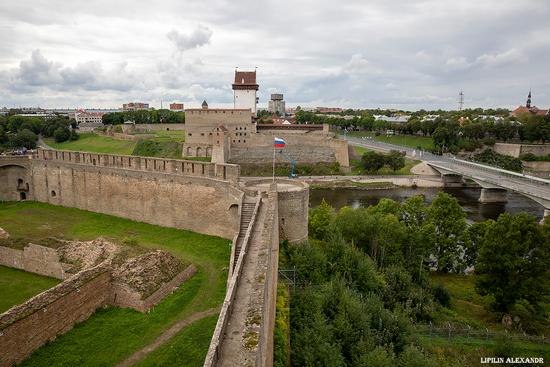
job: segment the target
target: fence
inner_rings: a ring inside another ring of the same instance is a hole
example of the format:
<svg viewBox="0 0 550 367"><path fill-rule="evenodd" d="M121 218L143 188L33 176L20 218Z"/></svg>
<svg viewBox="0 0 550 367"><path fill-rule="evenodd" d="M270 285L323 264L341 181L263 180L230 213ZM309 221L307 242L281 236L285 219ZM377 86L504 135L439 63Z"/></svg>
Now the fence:
<svg viewBox="0 0 550 367"><path fill-rule="evenodd" d="M465 338L489 340L504 338L520 341L525 341L544 344L550 344L550 339L544 336L537 336L524 334L494 331L491 331L487 329L482 330L478 329L474 329L468 325L464 327L453 327L450 323L447 327L433 326L431 321L429 325L416 325L415 330L424 336L435 337L444 337L449 339L456 338Z"/></svg>

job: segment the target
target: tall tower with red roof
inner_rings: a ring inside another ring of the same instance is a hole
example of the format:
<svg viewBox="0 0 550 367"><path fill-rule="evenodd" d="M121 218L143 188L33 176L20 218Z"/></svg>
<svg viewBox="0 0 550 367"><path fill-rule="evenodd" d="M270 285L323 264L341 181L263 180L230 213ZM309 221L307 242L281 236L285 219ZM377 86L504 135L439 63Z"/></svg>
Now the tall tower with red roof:
<svg viewBox="0 0 550 367"><path fill-rule="evenodd" d="M258 103L257 93L259 86L256 82L256 71L241 71L235 70L235 79L232 88L234 92L234 109L250 109L253 115L255 116L257 111L257 101Z"/></svg>

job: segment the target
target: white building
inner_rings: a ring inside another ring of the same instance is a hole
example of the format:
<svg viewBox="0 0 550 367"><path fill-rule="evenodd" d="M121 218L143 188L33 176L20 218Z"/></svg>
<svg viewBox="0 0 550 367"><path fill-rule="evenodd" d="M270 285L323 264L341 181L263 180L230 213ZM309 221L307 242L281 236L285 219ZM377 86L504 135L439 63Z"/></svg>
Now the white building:
<svg viewBox="0 0 550 367"><path fill-rule="evenodd" d="M250 109L253 115L256 116L258 98L257 93L259 86L256 82L256 71L251 72L239 71L235 70L235 80L232 86L234 93L234 109Z"/></svg>
<svg viewBox="0 0 550 367"><path fill-rule="evenodd" d="M75 114L75 119L77 124L86 123L92 123L97 124L97 123L101 124L102 122L102 116L105 114L101 112L88 112L84 110L76 110L74 116Z"/></svg>

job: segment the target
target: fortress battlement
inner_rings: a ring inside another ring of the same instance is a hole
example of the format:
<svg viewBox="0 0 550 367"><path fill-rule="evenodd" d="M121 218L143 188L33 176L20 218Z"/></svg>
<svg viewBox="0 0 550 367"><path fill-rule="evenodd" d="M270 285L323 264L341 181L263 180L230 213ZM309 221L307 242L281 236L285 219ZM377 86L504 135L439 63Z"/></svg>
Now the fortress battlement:
<svg viewBox="0 0 550 367"><path fill-rule="evenodd" d="M158 158L95 153L72 151L42 149L38 149L37 153L32 158L44 161L52 161L92 166L100 167L124 169L136 171L154 172L190 176L206 177L231 182L237 182L239 178L240 174L239 166L234 164L221 164L188 160L182 160Z"/></svg>

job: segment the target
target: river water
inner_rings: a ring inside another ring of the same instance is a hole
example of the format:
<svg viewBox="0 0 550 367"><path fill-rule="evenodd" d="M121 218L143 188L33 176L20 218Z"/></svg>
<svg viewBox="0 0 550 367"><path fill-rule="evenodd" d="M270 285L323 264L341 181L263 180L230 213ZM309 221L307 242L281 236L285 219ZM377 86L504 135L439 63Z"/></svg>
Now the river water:
<svg viewBox="0 0 550 367"><path fill-rule="evenodd" d="M508 192L508 203L504 204L482 204L478 202L481 189L469 188L393 188L391 189L373 190L351 189L320 189L310 190L310 206L313 207L319 205L323 198L332 206L338 209L344 206L359 207L367 207L371 205L375 205L383 198L388 198L400 202L414 195L423 195L428 203L433 201L439 191L447 192L456 198L466 213L469 220L474 221L482 221L488 219L497 219L500 214L506 212L511 213L526 212L537 217L539 221L543 216L544 209L541 205L530 199L522 195L512 192Z"/></svg>

